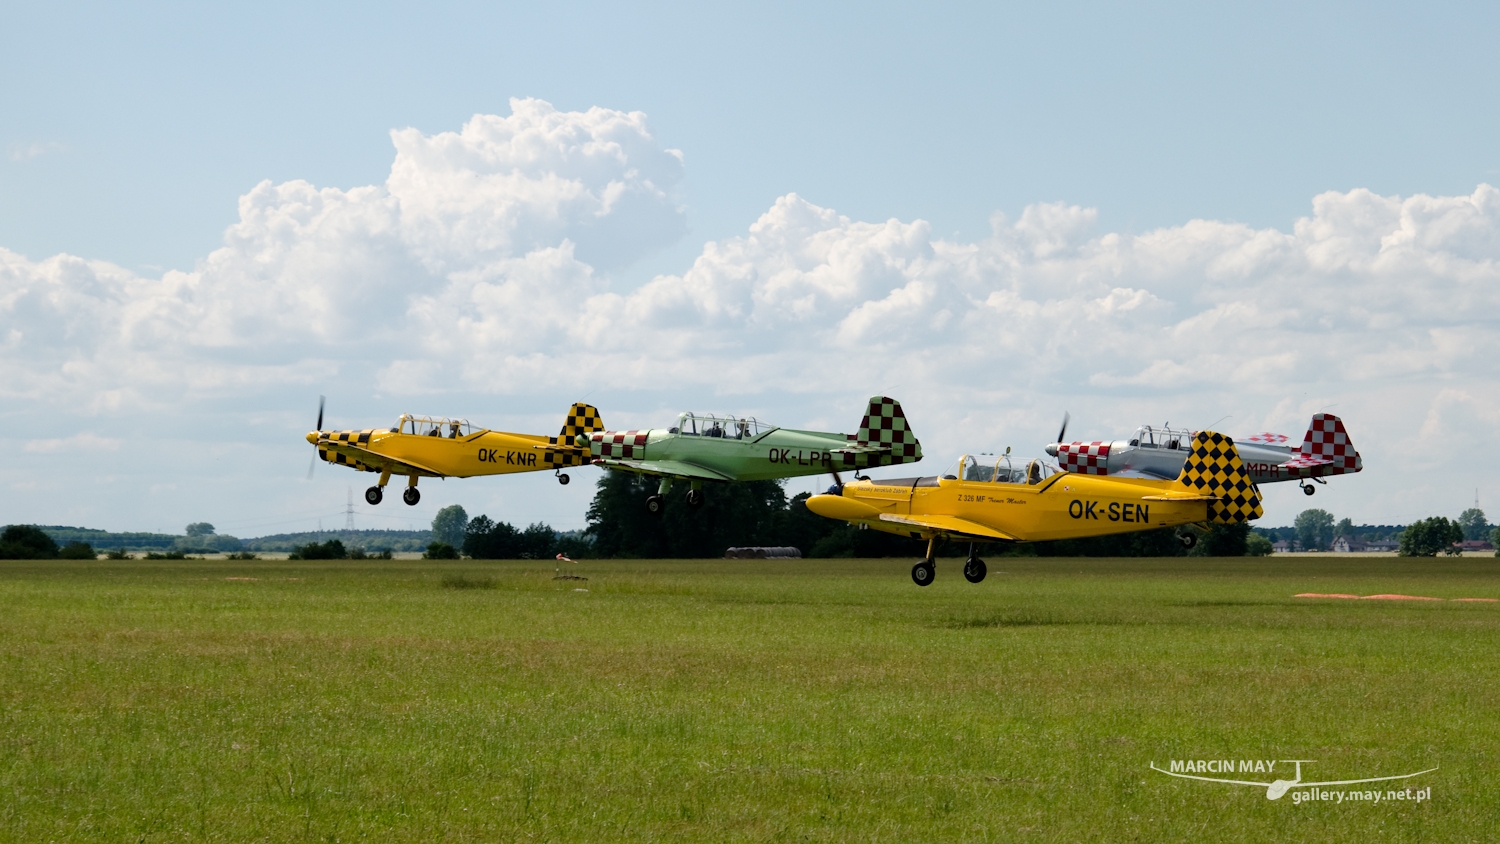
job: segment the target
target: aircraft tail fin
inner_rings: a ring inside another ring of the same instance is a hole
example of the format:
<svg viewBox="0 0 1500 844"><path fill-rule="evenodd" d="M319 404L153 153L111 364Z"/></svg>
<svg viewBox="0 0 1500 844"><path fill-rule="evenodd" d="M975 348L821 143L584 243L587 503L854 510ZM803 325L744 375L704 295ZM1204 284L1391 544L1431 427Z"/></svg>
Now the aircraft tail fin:
<svg viewBox="0 0 1500 844"><path fill-rule="evenodd" d="M910 428L898 400L883 396L871 397L857 433L851 437L856 447L851 453L855 454L866 449L876 449L880 454L863 465L894 465L919 461L922 456L920 443Z"/></svg>
<svg viewBox="0 0 1500 844"><path fill-rule="evenodd" d="M561 443L572 444L577 436L604 430L599 411L591 405L576 402L570 409L557 439Z"/></svg>
<svg viewBox="0 0 1500 844"><path fill-rule="evenodd" d="M1324 472L1332 474L1362 471L1362 459L1353 446L1340 418L1331 414L1320 413L1313 416L1297 457L1290 464L1313 466L1318 465L1329 467Z"/></svg>
<svg viewBox="0 0 1500 844"><path fill-rule="evenodd" d="M1210 502L1208 508L1208 521L1220 524L1232 524L1257 519L1263 515L1259 490L1251 480L1231 438L1215 432L1201 431L1196 434L1177 482L1198 493L1216 496L1217 500Z"/></svg>

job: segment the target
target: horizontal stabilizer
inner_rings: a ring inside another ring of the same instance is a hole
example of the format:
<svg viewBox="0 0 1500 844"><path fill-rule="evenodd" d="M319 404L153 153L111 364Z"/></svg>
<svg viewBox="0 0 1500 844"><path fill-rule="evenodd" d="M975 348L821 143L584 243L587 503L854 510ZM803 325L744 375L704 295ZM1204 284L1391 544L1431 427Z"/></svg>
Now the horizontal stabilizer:
<svg viewBox="0 0 1500 844"><path fill-rule="evenodd" d="M905 525L949 535L993 540L1018 541L1015 537L969 520L950 516L880 514L880 520Z"/></svg>

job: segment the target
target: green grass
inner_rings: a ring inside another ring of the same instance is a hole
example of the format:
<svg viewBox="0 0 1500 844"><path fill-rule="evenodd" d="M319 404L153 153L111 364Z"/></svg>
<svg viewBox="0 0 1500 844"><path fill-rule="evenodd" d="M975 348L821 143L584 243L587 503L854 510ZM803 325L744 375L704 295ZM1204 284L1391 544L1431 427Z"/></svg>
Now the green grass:
<svg viewBox="0 0 1500 844"><path fill-rule="evenodd" d="M924 590L909 582L909 561L590 561L571 567L589 580L553 580L553 564L455 562L119 561L0 563L0 838L17 841L739 841L1492 841L1500 817L1500 604L1293 600L1299 591L1500 597L1500 561L1352 559L993 560L984 584L964 583L954 561L939 561L939 582ZM1169 779L1147 765L1197 759L1315 759L1306 779L1362 778L1442 766L1416 783L1432 787L1432 802L1376 805L1272 802L1255 789Z"/></svg>

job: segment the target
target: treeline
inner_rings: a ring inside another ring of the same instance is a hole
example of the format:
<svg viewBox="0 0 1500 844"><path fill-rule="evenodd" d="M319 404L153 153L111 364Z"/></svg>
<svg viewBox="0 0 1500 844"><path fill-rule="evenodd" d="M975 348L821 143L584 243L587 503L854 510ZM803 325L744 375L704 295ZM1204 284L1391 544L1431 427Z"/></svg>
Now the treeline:
<svg viewBox="0 0 1500 844"><path fill-rule="evenodd" d="M1366 550L1371 543L1390 543L1402 556L1433 556L1440 553L1459 554L1465 549L1460 543L1470 543L1471 550L1480 550L1486 542L1490 548L1500 548L1500 527L1489 524L1483 511L1477 508L1466 509L1454 520L1439 516L1420 520L1409 525L1355 525L1347 518L1336 521L1332 513L1312 507L1298 514L1291 527L1255 528L1255 532L1274 541L1284 541L1292 549L1302 551L1327 551L1342 539L1351 551Z"/></svg>

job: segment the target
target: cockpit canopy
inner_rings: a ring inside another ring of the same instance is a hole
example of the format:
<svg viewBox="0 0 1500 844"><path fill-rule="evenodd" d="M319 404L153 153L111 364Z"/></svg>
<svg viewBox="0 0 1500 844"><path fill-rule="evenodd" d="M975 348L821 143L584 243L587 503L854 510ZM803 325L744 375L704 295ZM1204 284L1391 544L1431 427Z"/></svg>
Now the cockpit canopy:
<svg viewBox="0 0 1500 844"><path fill-rule="evenodd" d="M1152 448L1161 448L1175 450L1185 450L1189 448L1195 432L1184 429L1174 429L1167 426L1155 427L1149 425L1138 428L1129 443L1131 447Z"/></svg>
<svg viewBox="0 0 1500 844"><path fill-rule="evenodd" d="M1060 471L1057 467L1037 459L1013 462L1008 454L999 455L982 453L964 455L943 473L942 477L951 480L961 479L966 481L1031 485L1040 483L1046 478Z"/></svg>
<svg viewBox="0 0 1500 844"><path fill-rule="evenodd" d="M669 433L693 436L701 436L731 439L752 439L770 431L777 427L760 421L753 417L738 417L685 412L680 415L676 426L670 429Z"/></svg>
<svg viewBox="0 0 1500 844"><path fill-rule="evenodd" d="M455 439L468 436L477 431L467 420L402 414L398 420L398 424L390 429L392 433L401 433L415 435L441 437Z"/></svg>

